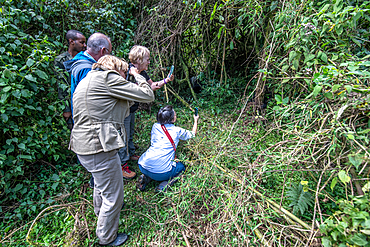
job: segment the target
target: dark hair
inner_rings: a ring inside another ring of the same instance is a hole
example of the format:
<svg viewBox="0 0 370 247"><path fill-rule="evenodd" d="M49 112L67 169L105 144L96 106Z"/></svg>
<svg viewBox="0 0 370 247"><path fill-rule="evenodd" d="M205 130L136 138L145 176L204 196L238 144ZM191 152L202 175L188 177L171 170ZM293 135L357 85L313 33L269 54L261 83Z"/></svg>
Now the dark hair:
<svg viewBox="0 0 370 247"><path fill-rule="evenodd" d="M174 119L175 113L172 106L170 105L166 105L168 106L163 107L158 111L157 116L157 122L160 124L172 124Z"/></svg>
<svg viewBox="0 0 370 247"><path fill-rule="evenodd" d="M75 40L77 39L77 35L79 34L83 36L83 35L80 31L74 30L69 30L66 35L66 37L68 45L69 45L69 39Z"/></svg>

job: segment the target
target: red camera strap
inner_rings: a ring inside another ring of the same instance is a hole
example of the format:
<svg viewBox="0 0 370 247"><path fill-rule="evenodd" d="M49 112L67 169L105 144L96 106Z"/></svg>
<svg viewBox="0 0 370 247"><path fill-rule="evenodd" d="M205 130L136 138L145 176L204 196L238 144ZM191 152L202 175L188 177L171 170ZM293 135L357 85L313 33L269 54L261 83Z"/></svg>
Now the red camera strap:
<svg viewBox="0 0 370 247"><path fill-rule="evenodd" d="M161 125L162 128L164 132L170 141L172 145L175 152L176 152L176 146L172 138L164 125Z"/></svg>

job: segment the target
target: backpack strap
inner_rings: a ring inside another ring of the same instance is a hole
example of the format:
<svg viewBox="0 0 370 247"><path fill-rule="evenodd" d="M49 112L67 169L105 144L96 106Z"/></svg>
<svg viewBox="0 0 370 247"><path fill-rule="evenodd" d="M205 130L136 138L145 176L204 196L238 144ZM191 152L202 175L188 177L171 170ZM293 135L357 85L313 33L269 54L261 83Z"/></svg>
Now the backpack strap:
<svg viewBox="0 0 370 247"><path fill-rule="evenodd" d="M175 152L176 152L176 146L172 138L164 125L162 124L161 126L168 139L169 139L172 145Z"/></svg>

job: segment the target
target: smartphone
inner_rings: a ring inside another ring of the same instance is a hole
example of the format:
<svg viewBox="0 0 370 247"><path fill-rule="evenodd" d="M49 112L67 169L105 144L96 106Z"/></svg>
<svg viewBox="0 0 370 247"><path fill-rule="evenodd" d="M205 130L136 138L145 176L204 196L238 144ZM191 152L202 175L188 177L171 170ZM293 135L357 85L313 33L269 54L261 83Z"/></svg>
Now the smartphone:
<svg viewBox="0 0 370 247"><path fill-rule="evenodd" d="M169 73L167 77L168 78L170 78L172 74L174 69L174 65L172 65Z"/></svg>
<svg viewBox="0 0 370 247"><path fill-rule="evenodd" d="M198 108L195 108L195 116L199 115L198 114Z"/></svg>

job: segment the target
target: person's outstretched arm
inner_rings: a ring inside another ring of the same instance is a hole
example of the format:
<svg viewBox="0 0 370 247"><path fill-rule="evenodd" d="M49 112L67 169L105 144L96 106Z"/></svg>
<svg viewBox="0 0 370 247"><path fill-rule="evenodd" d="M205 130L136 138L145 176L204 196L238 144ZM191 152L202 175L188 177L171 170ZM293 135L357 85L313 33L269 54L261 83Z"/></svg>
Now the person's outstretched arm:
<svg viewBox="0 0 370 247"><path fill-rule="evenodd" d="M196 115L193 115L194 119L194 124L192 130L193 133L194 131L194 136L197 132L197 128L198 124L199 115L195 116Z"/></svg>
<svg viewBox="0 0 370 247"><path fill-rule="evenodd" d="M172 73L171 77L168 77L163 80L155 82L154 82L150 79L149 78L148 82L151 86L152 90L155 91L159 89L167 83L172 81L174 80L174 76Z"/></svg>

